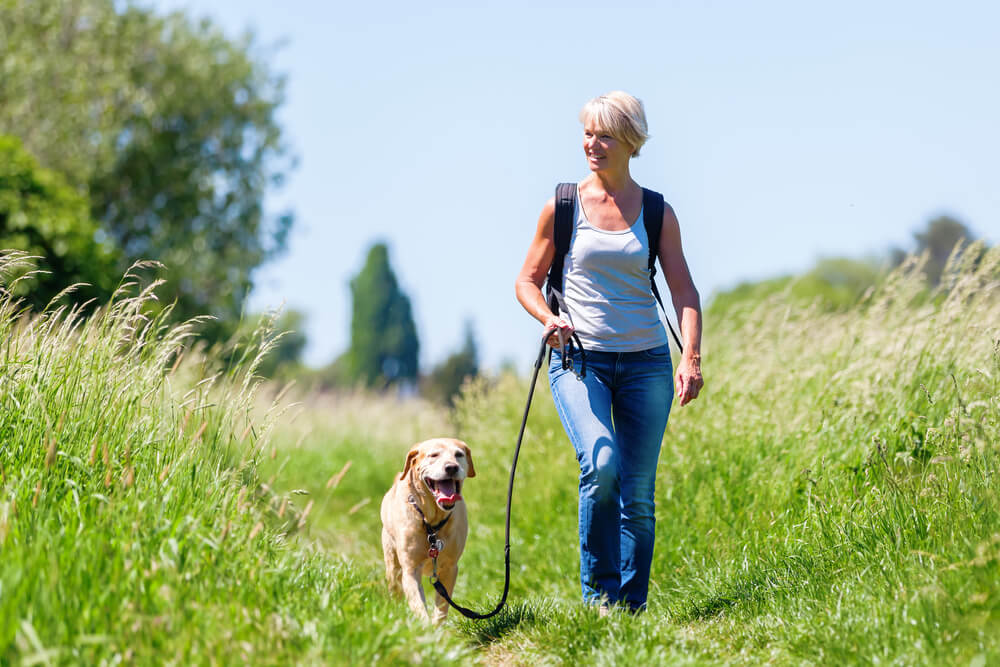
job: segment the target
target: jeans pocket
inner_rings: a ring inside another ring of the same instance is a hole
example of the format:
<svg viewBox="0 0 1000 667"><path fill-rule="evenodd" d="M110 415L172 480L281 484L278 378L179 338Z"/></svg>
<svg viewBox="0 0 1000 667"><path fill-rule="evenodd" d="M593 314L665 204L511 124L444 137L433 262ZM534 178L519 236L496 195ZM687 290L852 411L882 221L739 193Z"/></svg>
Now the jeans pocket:
<svg viewBox="0 0 1000 667"><path fill-rule="evenodd" d="M669 344L664 344L656 347L647 349L643 351L644 355L649 359L660 360L669 359L670 357Z"/></svg>

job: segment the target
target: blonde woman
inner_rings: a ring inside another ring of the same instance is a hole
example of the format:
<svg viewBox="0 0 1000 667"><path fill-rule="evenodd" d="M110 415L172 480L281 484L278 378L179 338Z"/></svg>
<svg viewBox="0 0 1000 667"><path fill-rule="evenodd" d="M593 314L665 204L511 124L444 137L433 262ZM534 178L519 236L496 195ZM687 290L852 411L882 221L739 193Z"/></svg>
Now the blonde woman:
<svg viewBox="0 0 1000 667"><path fill-rule="evenodd" d="M582 109L583 147L590 174L577 184L569 249L563 259L561 313L553 313L541 290L556 253L555 236L556 200L551 198L543 208L523 266L516 281L516 295L522 306L552 334L548 342L555 348L575 331L586 352L587 372L583 378L564 366L559 349L554 349L548 374L555 404L579 463L579 521L581 585L584 601L606 611L615 604L637 612L646 606L654 539L654 500L655 470L672 400L676 396L681 406L696 398L703 386L700 351L702 321L699 297L683 254L678 221L669 205L664 206L657 255L671 294L683 338L683 353L674 374L666 335L650 285L650 247L643 221L644 191L632 178L628 167L649 137L643 104L628 93L614 92L590 100Z"/></svg>

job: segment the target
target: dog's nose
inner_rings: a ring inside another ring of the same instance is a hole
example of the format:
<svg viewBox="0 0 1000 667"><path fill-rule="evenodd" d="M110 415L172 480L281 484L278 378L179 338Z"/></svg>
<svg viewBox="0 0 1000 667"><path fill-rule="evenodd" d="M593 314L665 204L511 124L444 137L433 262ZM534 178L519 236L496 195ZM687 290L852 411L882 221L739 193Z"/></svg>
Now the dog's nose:
<svg viewBox="0 0 1000 667"><path fill-rule="evenodd" d="M459 470L459 466L456 464L447 464L444 469L445 473L450 476L453 476L457 474Z"/></svg>

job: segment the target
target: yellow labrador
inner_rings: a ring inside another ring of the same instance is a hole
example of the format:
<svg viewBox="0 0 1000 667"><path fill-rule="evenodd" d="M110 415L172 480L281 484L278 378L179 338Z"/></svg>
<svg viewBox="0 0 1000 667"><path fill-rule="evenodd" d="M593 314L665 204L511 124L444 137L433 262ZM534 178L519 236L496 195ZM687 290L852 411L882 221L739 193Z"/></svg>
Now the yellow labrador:
<svg viewBox="0 0 1000 667"><path fill-rule="evenodd" d="M403 471L396 478L381 504L382 541L386 575L390 589L401 590L414 613L423 618L429 618L421 578L433 574L433 555L437 551L437 575L450 597L454 589L458 571L457 563L464 549L468 530L467 512L461 493L464 480L475 476L470 449L464 442L451 438L434 438L414 445L408 453ZM440 594L436 594L436 608L432 622L439 623L447 616L448 603ZM440 544L431 544L435 535Z"/></svg>

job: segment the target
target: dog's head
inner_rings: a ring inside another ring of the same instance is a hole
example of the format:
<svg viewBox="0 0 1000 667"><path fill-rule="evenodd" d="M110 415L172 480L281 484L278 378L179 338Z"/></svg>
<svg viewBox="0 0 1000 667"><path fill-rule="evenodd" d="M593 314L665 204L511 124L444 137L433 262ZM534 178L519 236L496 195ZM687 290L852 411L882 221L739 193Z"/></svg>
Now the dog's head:
<svg viewBox="0 0 1000 667"><path fill-rule="evenodd" d="M422 484L433 497L436 504L444 510L451 510L462 497L461 490L464 480L475 476L475 471L469 447L462 441L451 438L436 438L415 444L407 454L403 477L413 472L418 484Z"/></svg>

